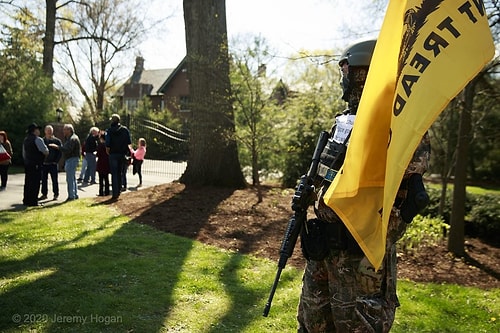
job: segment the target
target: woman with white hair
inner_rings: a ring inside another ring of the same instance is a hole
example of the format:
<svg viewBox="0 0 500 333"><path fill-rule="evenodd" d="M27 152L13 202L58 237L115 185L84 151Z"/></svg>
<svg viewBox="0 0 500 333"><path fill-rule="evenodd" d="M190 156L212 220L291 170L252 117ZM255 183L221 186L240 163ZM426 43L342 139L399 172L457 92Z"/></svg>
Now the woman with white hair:
<svg viewBox="0 0 500 333"><path fill-rule="evenodd" d="M64 137L64 141L63 145L59 147L55 144L50 144L50 147L57 149L60 149L62 153L65 160L65 167L67 185L68 195L67 201L75 200L79 198L77 192L78 190L76 176L76 169L78 165L81 148L79 137L74 133L74 127L70 124L65 124L63 128Z"/></svg>
<svg viewBox="0 0 500 333"><path fill-rule="evenodd" d="M85 141L85 159L87 163L87 168L84 177L83 182L85 183L96 184L96 177L95 179L96 172L96 160L97 160L96 156L99 134L99 129L96 127L91 127L88 135Z"/></svg>

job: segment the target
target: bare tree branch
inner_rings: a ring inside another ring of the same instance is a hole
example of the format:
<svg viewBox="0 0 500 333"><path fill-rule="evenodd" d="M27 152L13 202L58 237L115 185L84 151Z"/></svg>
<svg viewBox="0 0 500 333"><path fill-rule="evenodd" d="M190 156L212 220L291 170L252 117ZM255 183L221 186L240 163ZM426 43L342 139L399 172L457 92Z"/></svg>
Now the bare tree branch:
<svg viewBox="0 0 500 333"><path fill-rule="evenodd" d="M148 29L143 26L143 21L139 16L139 11L133 9L134 0L125 1L114 0L108 1L98 0L90 4L86 4L83 10L75 12L75 16L70 18L66 17L59 19L62 39L55 43L69 45L63 49L70 62L70 66L61 65L65 72L76 85L89 107L94 121L96 122L105 107L106 96L116 84L114 63L120 54L135 47ZM66 3L83 3L78 1L69 1ZM91 87L86 87L89 83Z"/></svg>

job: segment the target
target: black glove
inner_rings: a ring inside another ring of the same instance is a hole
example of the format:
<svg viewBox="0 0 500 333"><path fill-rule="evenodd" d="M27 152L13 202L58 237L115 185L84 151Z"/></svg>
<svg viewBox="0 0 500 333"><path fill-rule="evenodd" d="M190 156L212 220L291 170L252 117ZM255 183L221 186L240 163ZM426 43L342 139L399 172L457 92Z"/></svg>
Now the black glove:
<svg viewBox="0 0 500 333"><path fill-rule="evenodd" d="M414 217L423 209L429 204L430 199L427 193L423 184L422 175L420 174L412 174L408 180L408 189L407 196L401 206L400 211L402 219L407 223L411 223Z"/></svg>

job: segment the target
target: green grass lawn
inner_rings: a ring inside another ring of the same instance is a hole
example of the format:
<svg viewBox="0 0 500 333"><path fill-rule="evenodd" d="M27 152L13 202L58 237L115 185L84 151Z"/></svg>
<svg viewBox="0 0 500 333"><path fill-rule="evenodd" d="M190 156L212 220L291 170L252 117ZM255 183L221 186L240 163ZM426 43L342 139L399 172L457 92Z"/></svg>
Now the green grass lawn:
<svg viewBox="0 0 500 333"><path fill-rule="evenodd" d="M467 186L466 188L466 192L473 194L480 195L489 194L500 195L500 189L495 187L496 188L486 188L478 186ZM437 189L441 189L442 185L439 183L432 183L428 182L424 184L426 186ZM453 191L454 185L453 183L449 183L447 186L447 190Z"/></svg>
<svg viewBox="0 0 500 333"><path fill-rule="evenodd" d="M262 314L276 270L276 262L222 250L184 238L160 232L150 227L137 224L120 215L109 206L95 205L88 199L45 208L31 208L24 211L3 211L0 215L0 332L166 332L294 332L296 327L295 316L301 281L301 271L288 266L284 271L269 315L266 319ZM500 289L486 291L452 285L434 285L400 281L399 293L402 306L398 311L393 332L500 332Z"/></svg>

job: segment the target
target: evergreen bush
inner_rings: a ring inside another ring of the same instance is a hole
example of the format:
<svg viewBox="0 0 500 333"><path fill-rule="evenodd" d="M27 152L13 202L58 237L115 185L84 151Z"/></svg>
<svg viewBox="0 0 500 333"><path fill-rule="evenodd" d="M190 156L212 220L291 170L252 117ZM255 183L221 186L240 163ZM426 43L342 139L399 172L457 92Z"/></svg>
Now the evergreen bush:
<svg viewBox="0 0 500 333"><path fill-rule="evenodd" d="M465 216L465 234L472 237L478 237L487 240L495 240L495 236L500 233L500 195L496 194L476 194L466 193ZM443 213L439 215L439 205L441 193L440 188L432 187L427 187L427 192L430 198L430 203L425 209L421 211L421 215L435 218L440 217L446 224L450 224L450 220L452 205L452 190L448 189L447 191Z"/></svg>
<svg viewBox="0 0 500 333"><path fill-rule="evenodd" d="M500 234L500 195L490 194L485 194L477 195L473 195L474 200L474 204L467 217L467 220L473 225L470 231L468 232L479 237L487 240L498 241L498 234Z"/></svg>

